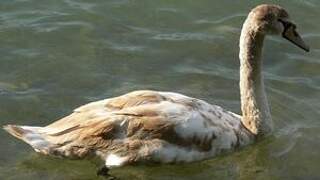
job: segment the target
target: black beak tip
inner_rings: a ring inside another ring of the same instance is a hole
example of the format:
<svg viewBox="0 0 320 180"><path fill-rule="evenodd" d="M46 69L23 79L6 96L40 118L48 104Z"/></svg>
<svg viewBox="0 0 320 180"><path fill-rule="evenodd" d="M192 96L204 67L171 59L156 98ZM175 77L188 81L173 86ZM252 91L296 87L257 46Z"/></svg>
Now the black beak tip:
<svg viewBox="0 0 320 180"><path fill-rule="evenodd" d="M308 47L304 48L303 48L306 52L310 52L310 48Z"/></svg>

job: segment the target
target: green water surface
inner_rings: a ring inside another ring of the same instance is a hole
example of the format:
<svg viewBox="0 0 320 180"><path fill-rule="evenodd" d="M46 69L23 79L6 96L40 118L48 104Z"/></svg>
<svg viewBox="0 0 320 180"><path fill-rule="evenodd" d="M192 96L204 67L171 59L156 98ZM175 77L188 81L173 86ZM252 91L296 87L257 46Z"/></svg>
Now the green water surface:
<svg viewBox="0 0 320 180"><path fill-rule="evenodd" d="M112 174L122 179L180 180L185 179L315 179L320 179L320 12L320 0L283 0L277 1L227 0L62 0L0 0L0 126L8 123L15 124L43 126L70 113L78 106L96 100L119 95L133 90L146 89L172 91L203 99L210 103L218 104L236 113L240 113L238 81L239 77L238 42L241 26L249 10L256 5L263 3L277 3L286 8L297 25L302 36L311 47L311 53L306 53L279 37L269 37L265 43L264 60L264 74L275 127L274 135L259 143L232 153L201 162L179 165L160 165L127 167L111 170ZM76 161L51 158L36 154L29 146L0 130L0 179L30 179L34 180L47 179L96 179L96 169L99 163L86 160Z"/></svg>

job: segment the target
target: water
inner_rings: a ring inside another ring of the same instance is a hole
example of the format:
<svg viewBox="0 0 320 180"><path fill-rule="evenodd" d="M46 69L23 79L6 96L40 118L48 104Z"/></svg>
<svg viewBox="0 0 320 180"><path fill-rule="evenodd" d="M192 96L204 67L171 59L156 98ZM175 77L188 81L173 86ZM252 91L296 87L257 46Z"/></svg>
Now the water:
<svg viewBox="0 0 320 180"><path fill-rule="evenodd" d="M200 1L188 0L182 1L112 0L106 1L64 0L60 1L20 0L1 0L0 8L0 125L11 123L33 125L45 125L69 113L78 106L95 100L119 95L136 89L150 89L172 91L203 99L239 113L238 66L238 41L241 25L250 8L265 1L222 1L212 0ZM264 70L269 101L272 106L272 114L276 128L274 135L259 143L236 152L201 162L181 165L168 165L127 167L113 170L112 174L123 179L297 179L320 179L320 134L319 112L320 106L320 24L318 18L320 14L320 1L314 0L276 1L288 10L292 18L298 25L298 29L307 43L311 46L311 53L306 53L279 37L272 37L267 40L264 53ZM36 154L25 144L0 131L0 179L96 179L95 173L98 163L90 161L72 161L41 156Z"/></svg>

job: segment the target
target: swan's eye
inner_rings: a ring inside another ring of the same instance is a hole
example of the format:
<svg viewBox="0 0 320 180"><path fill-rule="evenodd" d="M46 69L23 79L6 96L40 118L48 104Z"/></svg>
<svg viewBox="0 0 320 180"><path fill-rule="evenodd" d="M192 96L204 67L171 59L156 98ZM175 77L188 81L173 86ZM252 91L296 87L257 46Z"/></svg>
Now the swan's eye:
<svg viewBox="0 0 320 180"><path fill-rule="evenodd" d="M285 29L289 28L290 27L294 28L295 29L296 29L296 25L288 21L282 20L283 19L278 19L278 21L282 23Z"/></svg>
<svg viewBox="0 0 320 180"><path fill-rule="evenodd" d="M294 31L293 32L295 36L299 36L298 35L295 31L296 27L296 25L288 21L282 20L283 19L278 19L279 22L281 22L284 28L283 33L285 33L288 29L292 28Z"/></svg>
<svg viewBox="0 0 320 180"><path fill-rule="evenodd" d="M291 23L287 21L281 20L283 19L278 19L279 23L280 21L284 27L284 29L285 29L289 28Z"/></svg>

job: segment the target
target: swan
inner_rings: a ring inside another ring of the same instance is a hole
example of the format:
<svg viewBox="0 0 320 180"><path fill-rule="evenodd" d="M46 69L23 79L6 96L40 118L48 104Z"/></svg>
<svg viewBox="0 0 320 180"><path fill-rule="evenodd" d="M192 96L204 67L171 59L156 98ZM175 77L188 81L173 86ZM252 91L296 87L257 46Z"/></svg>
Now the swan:
<svg viewBox="0 0 320 180"><path fill-rule="evenodd" d="M89 103L74 110L71 114L44 127L9 125L3 127L7 132L29 144L37 152L47 155L77 159L95 156L102 158L105 162L103 168L97 172L102 174L111 168L140 163L173 163L197 161L213 157L224 152L229 152L241 147L248 145L271 133L273 129L273 124L264 87L261 58L264 39L266 35L280 35L306 51L310 48L305 44L297 32L295 24L290 21L288 13L281 6L262 4L251 10L243 25L240 38L240 50L239 54L240 62L240 88L242 116L226 110L219 106L210 104L202 100L171 92L162 92L147 90L136 91L116 97Z"/></svg>

